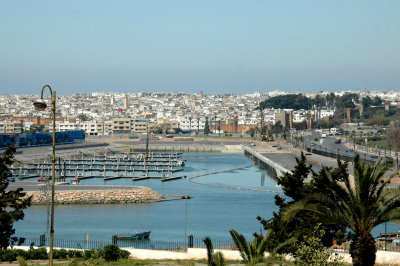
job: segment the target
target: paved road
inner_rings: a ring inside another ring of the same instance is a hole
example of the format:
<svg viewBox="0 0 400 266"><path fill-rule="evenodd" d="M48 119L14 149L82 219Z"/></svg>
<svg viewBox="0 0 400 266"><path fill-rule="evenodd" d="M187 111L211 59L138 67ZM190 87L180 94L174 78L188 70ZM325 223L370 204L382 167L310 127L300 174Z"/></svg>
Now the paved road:
<svg viewBox="0 0 400 266"><path fill-rule="evenodd" d="M296 158L300 158L300 153L292 152L294 153L262 153L262 155L275 162L287 169L290 170L294 170L295 166L297 165ZM319 164L314 160L310 160L310 156L306 156L307 160L307 164L311 164L314 171L318 171L322 169L321 165Z"/></svg>

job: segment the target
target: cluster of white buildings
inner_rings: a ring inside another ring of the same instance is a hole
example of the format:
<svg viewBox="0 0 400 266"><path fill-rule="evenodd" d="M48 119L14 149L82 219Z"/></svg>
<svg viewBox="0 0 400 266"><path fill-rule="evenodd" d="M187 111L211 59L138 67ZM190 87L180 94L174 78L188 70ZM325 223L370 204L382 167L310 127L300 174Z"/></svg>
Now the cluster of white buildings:
<svg viewBox="0 0 400 266"><path fill-rule="evenodd" d="M56 101L56 131L62 131L82 129L89 135L132 134L141 133L158 128L165 132L178 128L183 131L203 131L208 118L210 128L218 124L231 124L235 122L239 125L257 125L263 117L264 122L275 123L276 115L285 110L276 109L264 110L262 114L257 108L260 102L268 98L288 93L280 91L273 91L268 93L254 93L241 95L227 94L205 94L201 93L193 94L175 92L171 93L114 93L98 92L87 94L59 95ZM0 95L0 134L6 134L21 133L35 125L42 124L48 127L50 120L50 111L38 112L33 109L32 101L39 97L35 95ZM302 122L311 114L317 119L333 115L335 110L298 110L292 112L293 122ZM357 92L363 96L368 95L372 97L378 96L387 101L400 102L400 92L365 92ZM308 93L306 96L314 97L318 94L323 95L329 92ZM346 92L334 93L340 95Z"/></svg>

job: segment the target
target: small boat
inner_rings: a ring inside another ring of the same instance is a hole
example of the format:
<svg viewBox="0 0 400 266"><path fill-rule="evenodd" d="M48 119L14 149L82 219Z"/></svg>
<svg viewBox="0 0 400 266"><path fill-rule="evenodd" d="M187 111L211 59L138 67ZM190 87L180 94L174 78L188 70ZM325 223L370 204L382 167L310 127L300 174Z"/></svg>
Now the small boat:
<svg viewBox="0 0 400 266"><path fill-rule="evenodd" d="M149 239L151 232L152 231L146 231L148 232L144 232L132 234L127 233L121 234L116 234L112 236L119 240L138 240Z"/></svg>
<svg viewBox="0 0 400 266"><path fill-rule="evenodd" d="M48 180L44 178L37 178L37 180L36 178L37 182L45 182Z"/></svg>
<svg viewBox="0 0 400 266"><path fill-rule="evenodd" d="M71 184L74 185L79 185L80 183L80 179L78 178L74 178L73 180L72 178Z"/></svg>

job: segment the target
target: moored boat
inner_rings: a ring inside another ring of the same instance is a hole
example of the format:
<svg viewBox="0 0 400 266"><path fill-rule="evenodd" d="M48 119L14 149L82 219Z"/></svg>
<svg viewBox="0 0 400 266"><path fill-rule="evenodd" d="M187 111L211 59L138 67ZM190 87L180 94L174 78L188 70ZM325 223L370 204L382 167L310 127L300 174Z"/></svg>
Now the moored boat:
<svg viewBox="0 0 400 266"><path fill-rule="evenodd" d="M149 239L151 232L152 231L149 231L145 232L138 233L132 234L128 233L120 234L116 234L112 236L118 240L138 240Z"/></svg>

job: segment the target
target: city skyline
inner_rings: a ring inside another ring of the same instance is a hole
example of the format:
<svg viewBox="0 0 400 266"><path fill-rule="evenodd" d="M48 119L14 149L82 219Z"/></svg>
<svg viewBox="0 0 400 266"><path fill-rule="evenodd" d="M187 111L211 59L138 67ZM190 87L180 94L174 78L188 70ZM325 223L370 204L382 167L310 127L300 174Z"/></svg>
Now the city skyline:
<svg viewBox="0 0 400 266"><path fill-rule="evenodd" d="M77 1L60 2L44 1L1 1L0 6L0 33L3 38L0 51L0 93L35 94L45 84L49 84L60 94L87 93L100 91L128 93L143 92L174 92L197 93L202 90L205 94L241 94L279 90L290 92L301 92L359 90L399 91L400 79L397 74L400 69L398 48L400 44L400 20L397 14L400 3L396 1L287 1L283 2L237 1L205 1L197 2L175 1L121 1L111 4L106 1L85 2Z"/></svg>

